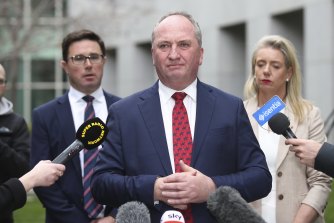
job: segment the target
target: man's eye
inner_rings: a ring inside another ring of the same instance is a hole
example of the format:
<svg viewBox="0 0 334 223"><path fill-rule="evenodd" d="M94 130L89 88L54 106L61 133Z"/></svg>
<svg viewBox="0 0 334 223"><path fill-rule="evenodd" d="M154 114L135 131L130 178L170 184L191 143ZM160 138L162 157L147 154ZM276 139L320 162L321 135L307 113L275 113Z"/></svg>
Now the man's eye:
<svg viewBox="0 0 334 223"><path fill-rule="evenodd" d="M178 45L182 48L186 48L190 47L190 44L185 42L183 42Z"/></svg>
<svg viewBox="0 0 334 223"><path fill-rule="evenodd" d="M85 56L81 55L76 55L75 57L74 55L74 60L79 61L85 60Z"/></svg>
<svg viewBox="0 0 334 223"><path fill-rule="evenodd" d="M169 48L169 45L167 44L160 44L157 46L161 49L165 49Z"/></svg>
<svg viewBox="0 0 334 223"><path fill-rule="evenodd" d="M91 57L89 58L95 60L99 59L100 56L97 54L92 54L88 57Z"/></svg>

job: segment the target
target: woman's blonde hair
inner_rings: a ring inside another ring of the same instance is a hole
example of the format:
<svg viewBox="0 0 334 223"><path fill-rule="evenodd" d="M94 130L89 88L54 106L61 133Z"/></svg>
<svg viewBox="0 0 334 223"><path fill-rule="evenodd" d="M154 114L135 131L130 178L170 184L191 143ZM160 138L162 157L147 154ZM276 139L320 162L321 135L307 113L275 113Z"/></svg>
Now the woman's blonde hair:
<svg viewBox="0 0 334 223"><path fill-rule="evenodd" d="M260 49L270 47L281 51L284 57L285 61L285 65L287 69L291 68L292 72L291 79L287 81L286 92L286 98L290 105L293 113L296 117L296 119L302 121L305 117L306 113L310 110L311 106L310 102L302 98L301 93L301 72L299 63L297 57L296 51L294 45L287 39L281 36L277 35L269 35L265 36L259 40L252 55L251 66L252 64L252 70L245 84L244 90L244 94L245 100L255 96L257 97L259 90L255 80L255 69L257 53Z"/></svg>

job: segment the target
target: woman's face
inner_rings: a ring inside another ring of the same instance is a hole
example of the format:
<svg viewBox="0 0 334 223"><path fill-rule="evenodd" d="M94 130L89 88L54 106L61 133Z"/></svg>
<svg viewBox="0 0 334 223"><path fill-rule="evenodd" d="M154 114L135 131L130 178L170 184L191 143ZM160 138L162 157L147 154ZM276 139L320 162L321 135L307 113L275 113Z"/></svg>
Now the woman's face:
<svg viewBox="0 0 334 223"><path fill-rule="evenodd" d="M290 80L292 73L292 69L286 67L285 59L283 53L279 49L275 49L270 47L264 47L266 48L259 49L256 55L255 62L255 76L256 80L255 80L259 90L259 94L270 95L277 95L283 98L286 96L286 81Z"/></svg>

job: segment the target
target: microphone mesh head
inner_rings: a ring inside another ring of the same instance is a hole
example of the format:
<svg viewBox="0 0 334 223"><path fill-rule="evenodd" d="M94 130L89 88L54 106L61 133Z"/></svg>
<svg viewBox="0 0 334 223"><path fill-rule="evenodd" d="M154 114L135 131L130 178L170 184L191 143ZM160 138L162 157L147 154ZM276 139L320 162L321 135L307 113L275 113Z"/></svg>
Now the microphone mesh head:
<svg viewBox="0 0 334 223"><path fill-rule="evenodd" d="M118 212L116 216L116 223L149 223L151 222L150 218L150 214L148 209L145 204L135 201L131 201L124 204L119 207Z"/></svg>
<svg viewBox="0 0 334 223"><path fill-rule="evenodd" d="M290 124L290 122L287 116L284 114L280 112L279 112L269 119L268 124L272 131L277 134L280 135L284 134L287 129L289 128Z"/></svg>

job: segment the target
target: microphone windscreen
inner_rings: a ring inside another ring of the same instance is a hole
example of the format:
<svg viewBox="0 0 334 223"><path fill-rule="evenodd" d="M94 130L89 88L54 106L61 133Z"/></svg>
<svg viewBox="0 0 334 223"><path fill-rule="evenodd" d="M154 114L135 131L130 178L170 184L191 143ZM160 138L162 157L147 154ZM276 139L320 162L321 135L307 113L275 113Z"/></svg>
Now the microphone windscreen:
<svg viewBox="0 0 334 223"><path fill-rule="evenodd" d="M160 223L185 223L184 217L183 216L181 212L173 210L168 210L170 211L167 211L163 214L161 218Z"/></svg>
<svg viewBox="0 0 334 223"><path fill-rule="evenodd" d="M221 186L213 193L209 197L207 202L207 206L210 211L219 223L265 223L261 216L257 214L255 210L243 199L238 191L231 187L227 186Z"/></svg>
<svg viewBox="0 0 334 223"><path fill-rule="evenodd" d="M280 112L279 112L269 119L268 124L272 131L277 134L280 135L284 135L287 130L289 129L290 123L289 118L288 120L287 116Z"/></svg>
<svg viewBox="0 0 334 223"><path fill-rule="evenodd" d="M151 222L150 218L150 214L148 208L143 203L135 201L131 201L124 204L119 207L116 217L116 223L149 223Z"/></svg>

